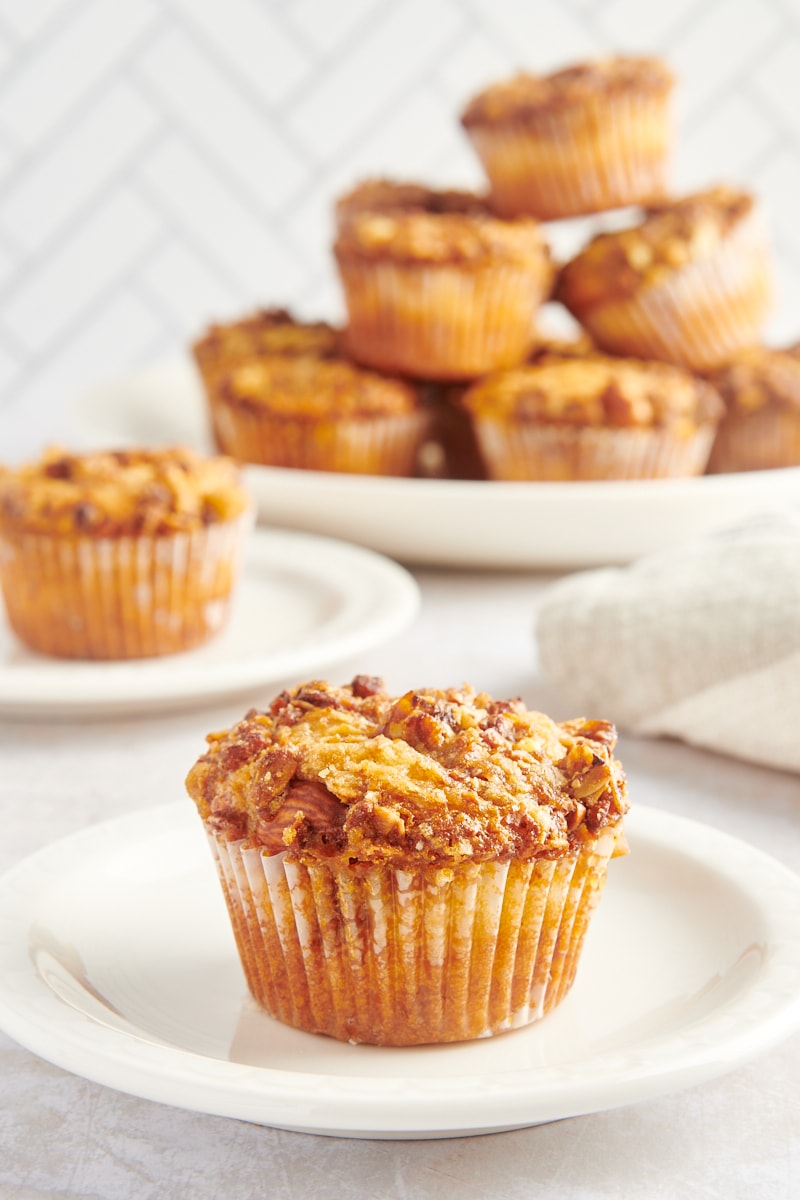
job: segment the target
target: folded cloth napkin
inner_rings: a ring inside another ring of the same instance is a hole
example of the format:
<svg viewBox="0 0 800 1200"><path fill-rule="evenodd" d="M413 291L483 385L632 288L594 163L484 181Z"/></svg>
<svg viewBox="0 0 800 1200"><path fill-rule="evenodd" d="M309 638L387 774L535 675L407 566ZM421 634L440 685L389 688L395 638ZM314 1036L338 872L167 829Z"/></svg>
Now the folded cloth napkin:
<svg viewBox="0 0 800 1200"><path fill-rule="evenodd" d="M739 528L712 535L646 557L625 568L593 570L565 578L545 592L537 616L537 635L541 668L577 713L611 719L623 730L640 734L673 736L697 745L782 769L800 771L800 513L794 511L756 519Z"/></svg>

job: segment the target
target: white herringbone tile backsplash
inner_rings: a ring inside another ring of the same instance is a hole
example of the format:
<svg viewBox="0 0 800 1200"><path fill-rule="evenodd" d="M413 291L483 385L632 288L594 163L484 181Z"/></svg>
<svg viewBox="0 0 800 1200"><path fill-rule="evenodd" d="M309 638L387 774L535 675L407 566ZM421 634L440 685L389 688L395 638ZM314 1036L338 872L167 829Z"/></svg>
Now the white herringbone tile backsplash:
<svg viewBox="0 0 800 1200"><path fill-rule="evenodd" d="M176 355L210 319L232 317L262 304L285 304L308 316L341 316L341 301L330 255L332 198L366 175L383 174L443 184L482 186L481 172L457 121L462 104L478 88L519 68L545 69L617 49L664 54L679 76L677 191L720 181L743 182L764 198L773 234L780 301L768 335L776 342L800 336L800 0L400 0L0 0L0 456L29 453L63 434L74 395L106 379Z"/></svg>

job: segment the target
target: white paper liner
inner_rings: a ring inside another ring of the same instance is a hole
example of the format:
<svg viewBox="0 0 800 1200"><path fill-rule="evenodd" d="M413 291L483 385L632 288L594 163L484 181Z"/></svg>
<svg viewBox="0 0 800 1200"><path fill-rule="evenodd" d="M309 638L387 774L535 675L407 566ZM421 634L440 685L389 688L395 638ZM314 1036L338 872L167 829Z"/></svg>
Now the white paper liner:
<svg viewBox="0 0 800 1200"><path fill-rule="evenodd" d="M215 436L220 450L242 461L280 467L374 475L407 476L413 473L418 451L429 430L431 416L422 409L403 414L366 416L359 418L327 418L316 421L274 416L265 410L239 404L227 404L224 399L214 398L211 403Z"/></svg>
<svg viewBox="0 0 800 1200"><path fill-rule="evenodd" d="M360 362L379 369L426 379L469 379L495 369L517 365L525 359L534 339L535 319L550 284L549 268L500 263L479 267L421 264L340 262L339 267L348 310L347 344L349 352Z"/></svg>
<svg viewBox="0 0 800 1200"><path fill-rule="evenodd" d="M220 630L227 617L232 590L239 575L244 540L252 519L249 512L236 519L185 532L156 536L146 535L102 538L34 533L0 537L0 577L9 623L24 644L41 653L59 657L94 659L126 659L174 653L203 643Z"/></svg>
<svg viewBox="0 0 800 1200"><path fill-rule="evenodd" d="M556 481L687 477L702 474L707 464L714 436L714 425L701 425L691 437L681 437L667 429L647 428L590 428L539 425L479 416L475 421L475 432L491 479L509 481Z"/></svg>
<svg viewBox="0 0 800 1200"><path fill-rule="evenodd" d="M269 1014L294 1027L347 1041L389 1045L436 1043L486 1037L536 1021L561 1001L572 985L590 916L599 899L621 827L607 828L577 854L554 860L472 863L445 870L406 871L388 867L332 867L322 862L308 866L227 840L208 829L248 986L255 999Z"/></svg>
<svg viewBox="0 0 800 1200"><path fill-rule="evenodd" d="M499 214L508 217L527 214L543 219L557 219L647 202L666 194L671 161L673 133L669 96L665 93L653 95L620 94L587 100L582 117L572 120L570 114L537 117L535 126L510 121L508 125L475 125L467 131L490 179L492 205Z"/></svg>

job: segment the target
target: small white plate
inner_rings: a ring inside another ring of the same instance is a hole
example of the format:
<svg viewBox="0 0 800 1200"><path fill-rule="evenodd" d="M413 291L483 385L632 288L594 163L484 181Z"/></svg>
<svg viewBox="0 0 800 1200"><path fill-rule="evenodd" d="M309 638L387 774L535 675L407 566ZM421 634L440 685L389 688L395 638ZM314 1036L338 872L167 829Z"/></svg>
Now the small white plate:
<svg viewBox="0 0 800 1200"><path fill-rule="evenodd" d="M637 1102L723 1074L784 1038L800 1024L800 879L763 853L708 827L654 810L635 810L627 820L631 855L611 864L608 885L591 927L574 988L559 1009L537 1024L495 1038L463 1044L405 1049L354 1046L293 1030L263 1015L248 998L214 867L199 823L189 800L92 827L33 855L0 879L0 1027L35 1053L72 1072L133 1094L178 1106L300 1131L369 1138L432 1138L500 1131Z"/></svg>
<svg viewBox="0 0 800 1200"><path fill-rule="evenodd" d="M249 691L276 680L316 672L384 642L405 628L417 614L420 601L418 586L410 575L395 563L363 548L312 535L256 529L250 536L242 575L227 627L207 645L189 652L149 659L107 662L65 660L35 655L21 646L0 614L0 714L13 717L95 715L190 706Z"/></svg>
<svg viewBox="0 0 800 1200"><path fill-rule="evenodd" d="M251 466L245 473L263 521L351 540L406 562L497 568L572 568L621 563L703 533L731 527L751 517L780 510L800 500L800 468L670 480L563 483L509 483L405 479L301 471ZM181 360L103 386L80 399L74 414L82 440L94 446L142 443L187 443L206 450L211 448L201 387L193 363Z"/></svg>

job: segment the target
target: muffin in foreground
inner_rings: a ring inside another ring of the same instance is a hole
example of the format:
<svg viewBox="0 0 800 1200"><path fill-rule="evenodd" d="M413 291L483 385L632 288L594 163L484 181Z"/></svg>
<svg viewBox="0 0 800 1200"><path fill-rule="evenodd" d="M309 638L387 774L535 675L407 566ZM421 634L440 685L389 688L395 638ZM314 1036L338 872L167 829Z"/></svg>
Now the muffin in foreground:
<svg viewBox="0 0 800 1200"><path fill-rule="evenodd" d="M397 698L387 695L380 680L359 675L345 688L314 681L280 694L266 712L251 711L234 728L208 736L209 748L190 771L186 784L210 838L248 986L266 1012L293 1027L346 1041L393 1045L451 1042L489 1036L534 1022L562 1000L573 982L587 926L603 889L609 858L627 852L621 819L628 806L623 771L613 757L615 730L603 720L557 723L515 701L499 701L469 688L411 691Z"/></svg>
<svg viewBox="0 0 800 1200"><path fill-rule="evenodd" d="M601 349L616 354L674 362L699 371L723 364L740 349L758 342L772 303L771 269L766 232L753 197L747 192L719 186L652 209L636 227L598 235L560 271L555 294L585 328Z"/></svg>
<svg viewBox="0 0 800 1200"><path fill-rule="evenodd" d="M374 475L407 476L414 472L417 455L429 429L429 412L417 388L399 379L380 375L342 359L320 360L301 356L292 358L251 359L232 369L218 381L214 407L218 442L224 451L242 461L277 467Z"/></svg>
<svg viewBox="0 0 800 1200"><path fill-rule="evenodd" d="M483 164L491 184L490 200L497 214L508 217L527 214L544 220L597 212L611 208L652 202L666 193L673 137L670 101L674 78L665 64L657 58L616 56L571 66L545 76L522 74L490 86L470 101L462 115L461 121Z"/></svg>
<svg viewBox="0 0 800 1200"><path fill-rule="evenodd" d="M205 643L224 626L239 570L244 540L249 526L250 504L234 464L226 458L201 456L186 448L124 450L81 454L50 450L37 462L0 472L0 582L10 625L22 642L35 651L50 656L86 659L128 659L176 653Z"/></svg>
<svg viewBox="0 0 800 1200"><path fill-rule="evenodd" d="M725 403L725 412L713 445L708 467L710 473L723 473L800 466L800 347L781 349L758 346L741 351L724 367L709 377Z"/></svg>
<svg viewBox="0 0 800 1200"><path fill-rule="evenodd" d="M490 477L497 480L572 481L678 477L703 473L723 406L712 386L680 368L657 362L618 359L592 354L572 359L545 356L540 362L490 376L469 388L459 402L469 415Z"/></svg>
<svg viewBox="0 0 800 1200"><path fill-rule="evenodd" d="M495 217L481 198L469 193L438 192L409 185L383 183L362 186L337 204L338 233L334 248L349 316L345 337L348 352L361 363L383 370L430 380L468 379L524 360L533 339L534 319L552 284L550 253L538 222L527 218L508 222Z"/></svg>

